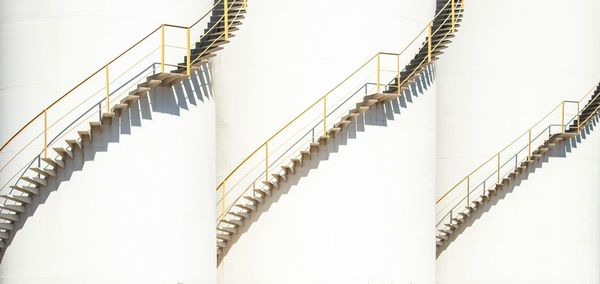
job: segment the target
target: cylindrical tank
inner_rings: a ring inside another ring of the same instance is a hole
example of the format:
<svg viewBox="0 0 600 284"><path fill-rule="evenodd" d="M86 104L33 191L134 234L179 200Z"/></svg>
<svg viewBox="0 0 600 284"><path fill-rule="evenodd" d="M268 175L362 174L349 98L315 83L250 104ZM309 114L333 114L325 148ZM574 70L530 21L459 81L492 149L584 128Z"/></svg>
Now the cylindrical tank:
<svg viewBox="0 0 600 284"><path fill-rule="evenodd" d="M231 245L219 263L219 283L387 283L394 282L433 283L434 263L433 231L434 153L433 147L435 112L434 82L430 82L422 97L408 103L408 110L395 104L400 113L393 122L390 118L392 106L381 107L365 116L375 117L378 122L387 121L387 125L363 123L349 127L359 134L342 132L325 148L312 155L310 162L284 183L264 213L246 222L248 228ZM322 96L378 51L398 52L412 40L434 15L435 1L269 1L250 1L243 29L227 49L214 62L215 91L217 95L217 122L218 176L220 180L269 137ZM308 112L309 120L323 112L321 103ZM307 131L294 123L284 131L297 132ZM223 185L226 190L238 186L234 178ZM274 142L267 151L276 153L279 142ZM274 164L283 162L275 156L268 160ZM309 135L318 138L323 130L319 129ZM347 114L354 103L339 110ZM396 70L395 58L392 65L381 68ZM266 149L261 149L255 156L264 157ZM410 167L412 159L419 160L415 167ZM337 121L332 118L327 124L332 127ZM413 52L400 63L412 58Z"/></svg>
<svg viewBox="0 0 600 284"><path fill-rule="evenodd" d="M76 150L73 160L67 159L65 167L43 187L16 224L16 232L5 245L0 266L0 283L214 283L216 279L214 208L215 192L215 115L214 96L210 90L209 69L206 65L194 72L192 78L172 87L159 87L132 104L98 130L92 132L93 141L83 141L83 151ZM25 1L0 3L2 33L0 37L0 62L0 136L3 142L32 117L73 86L162 23L189 25L208 11L214 2L210 0L190 0L165 3L154 1L56 1L44 3ZM90 129L86 122L79 130Z"/></svg>
<svg viewBox="0 0 600 284"><path fill-rule="evenodd" d="M438 64L437 145L437 189L439 198L460 180L464 191L468 174L492 156L491 166L485 174L493 177L487 188L497 183L495 173L497 153L521 134L525 133L517 143L518 147L525 147L519 158L527 157L528 129L556 106L556 111L542 124L554 123L553 133L560 131L561 111L560 103L564 100L577 101L596 85L600 76L600 31L596 28L600 22L594 12L600 8L600 2L583 0L566 3L558 1L519 1L513 0L502 2L485 0L481 1L467 1L460 33L456 38L453 48L447 51ZM597 186L599 181L596 173L600 172L597 154L597 138L586 139L570 153L554 153L564 157L547 159L503 198L495 203L460 234L440 255L437 261L438 283L566 283L598 283L598 239L599 223ZM571 117L577 109L575 104L567 103L566 117ZM479 185L479 181L470 180L472 188ZM532 137L536 138L541 127L537 127ZM503 164L509 156L500 156ZM543 134L541 142L549 136Z"/></svg>

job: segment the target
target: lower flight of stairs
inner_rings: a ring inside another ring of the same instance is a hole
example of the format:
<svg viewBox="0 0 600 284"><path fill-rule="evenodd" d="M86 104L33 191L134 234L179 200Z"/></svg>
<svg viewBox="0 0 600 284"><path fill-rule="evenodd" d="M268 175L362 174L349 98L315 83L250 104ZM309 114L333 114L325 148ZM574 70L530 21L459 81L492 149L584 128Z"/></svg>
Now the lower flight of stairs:
<svg viewBox="0 0 600 284"><path fill-rule="evenodd" d="M579 135L592 121L593 116L598 115L600 104L600 85L598 85L589 101L581 113L579 118L580 122L576 118L568 127L564 132L552 135L541 145L524 161L497 184L493 188L487 189L480 196L473 199L469 204L459 211L452 215L448 221L443 224L444 228L436 231L436 248L438 253L446 246L451 237L465 224L469 221L473 214L485 205L486 203L491 201L497 193L507 188L529 170L527 169L532 166L535 162L543 158L546 153L548 153L564 141L569 140Z"/></svg>

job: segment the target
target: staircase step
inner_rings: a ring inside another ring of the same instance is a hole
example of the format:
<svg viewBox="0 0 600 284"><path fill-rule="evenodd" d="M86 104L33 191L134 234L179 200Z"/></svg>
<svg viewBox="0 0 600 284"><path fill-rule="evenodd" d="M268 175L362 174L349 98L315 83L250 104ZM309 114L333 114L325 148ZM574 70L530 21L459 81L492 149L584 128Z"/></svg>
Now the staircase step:
<svg viewBox="0 0 600 284"><path fill-rule="evenodd" d="M72 160L73 160L74 156L73 157L73 152L64 148L60 147L54 147L53 150L60 155L64 159L68 158Z"/></svg>
<svg viewBox="0 0 600 284"><path fill-rule="evenodd" d="M217 247L224 248L228 245L227 244L225 241L217 241Z"/></svg>
<svg viewBox="0 0 600 284"><path fill-rule="evenodd" d="M228 227L220 226L216 229L221 231L223 232L232 233L230 234L235 234L237 233L237 229L233 227Z"/></svg>
<svg viewBox="0 0 600 284"><path fill-rule="evenodd" d="M54 159L50 158L42 158L41 160L55 168L63 168L64 170L64 162L61 160Z"/></svg>
<svg viewBox="0 0 600 284"><path fill-rule="evenodd" d="M10 234L7 232L0 232L0 239L4 239L2 240L8 239L10 238Z"/></svg>
<svg viewBox="0 0 600 284"><path fill-rule="evenodd" d="M250 218L250 214L245 212L233 212L229 211L231 212L227 212L227 214L243 219L246 219Z"/></svg>
<svg viewBox="0 0 600 284"><path fill-rule="evenodd" d="M88 139L88 141L91 141L91 132L89 131L77 131L78 134L82 141L85 141L83 140Z"/></svg>
<svg viewBox="0 0 600 284"><path fill-rule="evenodd" d="M89 122L90 128L92 132L94 128L96 128L101 131L102 127L102 123L97 121L92 121L94 122Z"/></svg>
<svg viewBox="0 0 600 284"><path fill-rule="evenodd" d="M217 238L223 240L227 241L232 239L232 236L229 234L217 234Z"/></svg>
<svg viewBox="0 0 600 284"><path fill-rule="evenodd" d="M280 181L286 181L287 177L285 174L276 173L274 174L271 175L277 180Z"/></svg>
<svg viewBox="0 0 600 284"><path fill-rule="evenodd" d="M288 174L290 174L294 175L295 173L295 167L286 165L280 167Z"/></svg>
<svg viewBox="0 0 600 284"><path fill-rule="evenodd" d="M47 181L45 178L41 178L24 176L20 178L21 180L34 184L39 187L39 186L43 186L47 185Z"/></svg>
<svg viewBox="0 0 600 284"><path fill-rule="evenodd" d="M0 209L2 209L14 212L21 213L25 213L26 211L26 210L25 206L19 205L12 205L0 204Z"/></svg>
<svg viewBox="0 0 600 284"><path fill-rule="evenodd" d="M18 186L14 185L9 187L14 190L15 190L31 195L39 195L39 189L35 187L27 186Z"/></svg>
<svg viewBox="0 0 600 284"><path fill-rule="evenodd" d="M44 168L40 168L35 167L29 169L32 170L32 171L41 175L43 175L47 177L56 177L57 175L56 171L51 169Z"/></svg>
<svg viewBox="0 0 600 284"><path fill-rule="evenodd" d="M254 204L258 204L263 202L263 198L259 197L249 196L244 196L245 199L250 201L254 203Z"/></svg>
<svg viewBox="0 0 600 284"><path fill-rule="evenodd" d="M77 149L82 150L83 148L81 142L75 139L66 139L65 141L71 148L72 149Z"/></svg>
<svg viewBox="0 0 600 284"><path fill-rule="evenodd" d="M291 159L291 160L294 166L302 166L303 162L302 163L302 159L296 158L295 158Z"/></svg>
<svg viewBox="0 0 600 284"><path fill-rule="evenodd" d="M14 230L14 224L10 223L0 223L0 229L1 229L5 230L10 231Z"/></svg>
<svg viewBox="0 0 600 284"><path fill-rule="evenodd" d="M138 87L142 87L153 88L161 84L162 81L160 80L147 79L147 81L138 85Z"/></svg>
<svg viewBox="0 0 600 284"><path fill-rule="evenodd" d="M26 196L10 195L1 195L0 197L17 202L21 203L22 204L31 204L32 200L31 197Z"/></svg>
<svg viewBox="0 0 600 284"><path fill-rule="evenodd" d="M278 183L270 181L262 181L263 184L267 186L270 190L274 190L273 189L278 187Z"/></svg>
<svg viewBox="0 0 600 284"><path fill-rule="evenodd" d="M0 219L1 219L13 222L18 222L19 220L19 215L17 214L0 214Z"/></svg>
<svg viewBox="0 0 600 284"><path fill-rule="evenodd" d="M257 193L263 196L269 196L271 195L271 191L267 189L262 189L256 188L253 190L256 194Z"/></svg>
<svg viewBox="0 0 600 284"><path fill-rule="evenodd" d="M258 208L254 205L242 204L236 204L235 206L248 211L254 211Z"/></svg>
<svg viewBox="0 0 600 284"><path fill-rule="evenodd" d="M148 93L151 89L150 87L143 87L137 86L139 87L129 93L129 95L133 95L142 96ZM153 81L159 81L157 80L150 80Z"/></svg>
<svg viewBox="0 0 600 284"><path fill-rule="evenodd" d="M112 120L112 119L115 115L115 113L113 112L104 112L102 115L102 120Z"/></svg>
<svg viewBox="0 0 600 284"><path fill-rule="evenodd" d="M221 219L221 222L226 223L232 225L236 227L238 226L242 226L243 225L243 221L233 220Z"/></svg>

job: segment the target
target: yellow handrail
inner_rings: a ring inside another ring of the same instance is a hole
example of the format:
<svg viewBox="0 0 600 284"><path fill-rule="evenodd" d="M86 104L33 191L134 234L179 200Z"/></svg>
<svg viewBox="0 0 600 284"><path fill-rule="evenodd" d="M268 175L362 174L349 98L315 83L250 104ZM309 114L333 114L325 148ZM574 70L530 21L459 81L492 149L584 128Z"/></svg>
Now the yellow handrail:
<svg viewBox="0 0 600 284"><path fill-rule="evenodd" d="M583 101L596 87L596 86L589 91L578 101L562 101L557 105L543 117L530 127L524 133L520 135L506 146L500 150L497 154L495 154L490 158L481 164L474 170L470 172L467 176L457 183L449 190L436 200L436 205L445 198L468 178L477 172L492 160L499 157L499 154L503 152L507 149L512 146L518 141L526 135L528 135L531 141L531 129L536 127L547 118L557 110L558 108L563 107L562 114L563 118L561 118L562 122L562 127L564 128L564 103L579 103ZM591 117L585 120L587 124L587 122ZM586 123L581 123L582 126ZM528 151L531 153L531 150ZM579 109L578 112L579 115Z"/></svg>
<svg viewBox="0 0 600 284"><path fill-rule="evenodd" d="M230 183L230 190L225 190L225 185L234 174L252 158L282 132L316 106L323 102L323 118L324 135L326 135L326 122L327 117L326 104L327 97L331 94L375 59L383 55L390 55L397 56L399 66L400 55L406 51L416 40L422 36L429 26L433 26L433 23L436 19L448 6L452 0L449 0L435 15L427 24L425 28L420 31L400 53L394 53L380 52L374 55L340 82L324 95L318 99L278 130L235 166L222 180L217 186L216 190L222 190L221 197L217 203L221 203L222 211L218 219L222 218L224 213L231 209L234 204L238 202L242 196L250 187L244 190L241 195L237 196L225 209L225 198L239 182L239 181L232 187ZM398 86L402 85L410 80L414 74L425 65L430 63L424 61L428 58L426 56L404 80L401 84L398 76ZM441 23L439 28L434 31L430 31L428 41L430 46L433 37L438 33L441 27L451 19L449 17ZM435 50L441 43L453 31L449 31L444 34L442 39L433 49ZM377 87L380 86L379 80L380 64L378 64L376 73L378 80ZM266 172L268 172L269 164L265 161L269 158L267 154L264 159L267 168ZM398 75L400 75L400 67L398 66ZM246 178L248 174L245 174L243 178ZM379 87L376 92L379 93ZM401 92L399 87L398 92ZM252 169L256 169L256 166Z"/></svg>
<svg viewBox="0 0 600 284"><path fill-rule="evenodd" d="M54 106L80 87L85 83L98 74L104 70L110 65L147 39L160 29L164 31L164 27L170 27L184 29L190 29L202 20L211 13L222 0L220 0L213 5L211 9L207 12L199 19L195 23L188 27L178 25L168 24L162 24L138 41L104 65L64 94L50 104L35 116L23 126L4 143L0 148L0 152L6 148L14 139L26 129L35 121L43 115ZM164 49L163 52L163 57L162 61L164 62Z"/></svg>

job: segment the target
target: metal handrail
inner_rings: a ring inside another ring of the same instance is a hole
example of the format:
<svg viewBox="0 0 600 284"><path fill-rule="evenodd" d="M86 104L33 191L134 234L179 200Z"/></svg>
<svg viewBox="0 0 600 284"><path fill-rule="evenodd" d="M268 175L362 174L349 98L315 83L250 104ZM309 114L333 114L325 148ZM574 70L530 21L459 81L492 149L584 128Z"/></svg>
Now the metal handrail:
<svg viewBox="0 0 600 284"><path fill-rule="evenodd" d="M379 83L379 73L381 70L379 67L379 56L386 55L397 56L399 61L400 56L412 46L418 38L422 37L425 31L429 30L428 41L432 41L443 26L448 23L451 17L444 17L442 23L438 23L439 27L433 33L432 28L433 24L449 5L455 1L449 0L444 5L427 24L400 53L379 52L370 58L324 95L320 97L313 103L279 129L272 135L262 143L231 170L216 187L217 192L222 188L222 194L217 203L217 209L220 203L223 208L220 216L218 216L219 224L225 212L229 212L232 208L253 186L250 186L242 191L236 198L225 207L225 199L239 184L241 180L236 181L234 186L226 191L225 186L229 181L239 170L262 150L268 147L269 143L295 122L306 114L310 110L323 103L326 109L326 99L335 91L377 58L378 66L378 94L380 86L388 86L392 84L385 85ZM398 84L393 85L403 85L407 82L412 79L415 74L420 71L423 66L430 63L427 59L431 60L431 50L436 50L446 37L454 32L454 28L444 34L442 39L438 42L434 48L429 50L429 57L425 57L400 84L400 73L407 69L398 70L398 78L391 81L398 80ZM263 176L267 173L269 168L275 164L266 162L266 168L264 172L259 173L258 177L251 182L251 185L256 183ZM328 113L324 111L323 117L317 125L323 123L324 131L326 118L334 111ZM268 161L268 149L267 154L256 166L252 167L252 172L264 161ZM456 1L454 9L460 8L464 7L464 1ZM426 45L424 44L419 48L418 55ZM247 178L249 173L243 175L243 179ZM277 158L278 161L286 152ZM341 105L334 109L335 112ZM306 138L304 134L301 139Z"/></svg>
<svg viewBox="0 0 600 284"><path fill-rule="evenodd" d="M165 27L170 27L182 29L189 29L193 27L211 13L223 0L218 0L207 13L206 13L199 19L195 23L188 27L178 25L168 24L163 24L159 26L114 58L109 61L86 78L50 104L39 113L35 116L23 126L4 143L0 148L0 152L6 148L14 139L34 122L50 109L88 81L92 78L100 73L105 70L106 66L110 65L147 39L159 30Z"/></svg>
<svg viewBox="0 0 600 284"><path fill-rule="evenodd" d="M476 168L444 194L436 201L436 205L450 196L448 195L475 174L492 160L498 159L498 166L494 171L475 187L472 190L467 184L467 193L453 197L450 202L446 202L438 212L441 214L436 224L437 227L460 206L465 200L469 201L469 196L483 185L484 194L486 189L485 182L497 175L499 181L501 177L500 171L508 165L511 161L515 160L515 169L518 165L518 162L526 160L532 156L531 145L540 138L543 134L548 133L548 137L552 137L552 127L559 127L562 129L560 133L565 133L567 125L571 125L570 130L574 127L578 131L588 123L592 119L597 116L600 106L596 107L583 122L579 121L586 108L580 108L580 103L591 94L593 99L594 97L594 90L600 85L596 85L578 101L570 100L564 100L525 132L496 154ZM561 116L561 124L550 123L547 127L540 130L538 134L534 137L531 136L531 131L555 112L562 105ZM500 155L526 135L529 135L529 141L521 148L517 149L515 155L511 155L501 166ZM569 119L565 121L565 110L564 106L566 103L577 104L577 112ZM508 173L502 174L503 179L512 172L508 170ZM577 118L577 126L572 124ZM523 155L521 160L518 159L519 155ZM465 207L470 205L468 203ZM460 197L458 201L456 199Z"/></svg>
<svg viewBox="0 0 600 284"><path fill-rule="evenodd" d="M534 124L530 127L526 131L511 142L497 153L501 153L513 145L518 141L525 136L529 134L530 130L536 127L547 118L552 114L565 103L579 103L583 101L596 87L586 93L579 101L565 100L560 103ZM497 158L498 154L495 154L487 160L481 164L474 170L472 171L460 181L456 184L449 190L437 199L436 204L437 204L466 180L470 176L471 176L494 159Z"/></svg>

